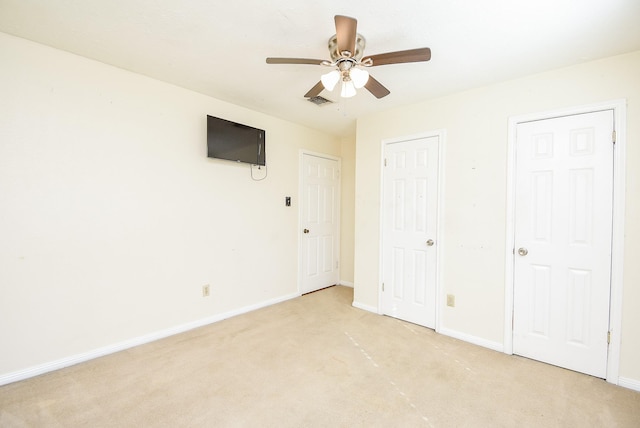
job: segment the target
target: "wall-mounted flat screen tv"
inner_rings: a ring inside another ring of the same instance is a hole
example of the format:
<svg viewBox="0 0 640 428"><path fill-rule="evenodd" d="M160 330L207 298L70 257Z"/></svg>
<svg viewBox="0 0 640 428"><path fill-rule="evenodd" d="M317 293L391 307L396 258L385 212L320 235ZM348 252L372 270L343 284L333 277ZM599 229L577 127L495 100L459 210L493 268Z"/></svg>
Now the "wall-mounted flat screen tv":
<svg viewBox="0 0 640 428"><path fill-rule="evenodd" d="M207 141L208 157L247 163L257 165L265 166L265 131L257 128L215 117L207 115Z"/></svg>

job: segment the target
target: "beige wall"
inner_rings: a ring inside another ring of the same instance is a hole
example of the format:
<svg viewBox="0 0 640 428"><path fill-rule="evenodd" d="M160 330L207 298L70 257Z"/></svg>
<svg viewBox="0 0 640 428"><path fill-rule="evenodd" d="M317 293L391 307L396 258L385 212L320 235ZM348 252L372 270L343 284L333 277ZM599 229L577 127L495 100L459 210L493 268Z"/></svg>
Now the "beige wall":
<svg viewBox="0 0 640 428"><path fill-rule="evenodd" d="M298 262L298 170L300 149L340 156L343 144L338 138L119 69L0 33L0 316L0 376L73 356L244 308L296 295ZM264 181L252 181L248 165L206 158L206 114L219 116L265 129L268 176ZM212 296L203 299L200 288L210 283ZM285 196L293 196L293 207L285 207Z"/></svg>
<svg viewBox="0 0 640 428"><path fill-rule="evenodd" d="M501 346L504 332L506 184L508 120L511 116L583 105L623 98L627 98L626 224L623 321L620 376L638 381L640 377L640 266L635 259L640 250L640 175L640 120L640 51L468 91L358 119L356 164L355 249L355 304L363 307L378 308L379 260L380 153L382 140L439 129L446 129L444 209L443 295L449 293L456 294L456 308L445 307L443 300L437 303L441 311L441 326L446 329Z"/></svg>
<svg viewBox="0 0 640 428"><path fill-rule="evenodd" d="M341 229L340 280L343 285L353 286L354 270L354 254L355 188L355 135L341 138Z"/></svg>

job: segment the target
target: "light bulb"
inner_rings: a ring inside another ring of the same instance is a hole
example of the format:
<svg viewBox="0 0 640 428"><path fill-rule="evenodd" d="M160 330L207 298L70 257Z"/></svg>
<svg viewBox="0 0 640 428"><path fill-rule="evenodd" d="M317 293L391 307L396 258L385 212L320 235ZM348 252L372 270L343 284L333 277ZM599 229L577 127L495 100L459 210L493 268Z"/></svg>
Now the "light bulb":
<svg viewBox="0 0 640 428"><path fill-rule="evenodd" d="M348 81L343 81L342 86L341 93L341 97L346 98L352 97L356 95L356 89L352 81L350 80L346 80Z"/></svg>
<svg viewBox="0 0 640 428"><path fill-rule="evenodd" d="M337 83L340 79L341 75L339 71L338 70L334 70L321 76L321 81L323 85L328 91L332 91Z"/></svg>
<svg viewBox="0 0 640 428"><path fill-rule="evenodd" d="M352 68L349 72L351 80L353 81L353 85L358 89L364 87L367 82L369 78L369 73L365 70L357 68Z"/></svg>

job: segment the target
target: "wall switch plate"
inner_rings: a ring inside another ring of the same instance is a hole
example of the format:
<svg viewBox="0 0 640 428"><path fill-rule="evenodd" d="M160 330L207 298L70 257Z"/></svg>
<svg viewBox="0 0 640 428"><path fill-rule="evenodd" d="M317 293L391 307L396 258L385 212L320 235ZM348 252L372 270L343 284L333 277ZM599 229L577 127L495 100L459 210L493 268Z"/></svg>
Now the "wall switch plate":
<svg viewBox="0 0 640 428"><path fill-rule="evenodd" d="M447 294L447 306L451 307L455 307L455 295L449 294Z"/></svg>
<svg viewBox="0 0 640 428"><path fill-rule="evenodd" d="M202 296L204 297L208 297L210 294L210 286L207 284L202 287Z"/></svg>

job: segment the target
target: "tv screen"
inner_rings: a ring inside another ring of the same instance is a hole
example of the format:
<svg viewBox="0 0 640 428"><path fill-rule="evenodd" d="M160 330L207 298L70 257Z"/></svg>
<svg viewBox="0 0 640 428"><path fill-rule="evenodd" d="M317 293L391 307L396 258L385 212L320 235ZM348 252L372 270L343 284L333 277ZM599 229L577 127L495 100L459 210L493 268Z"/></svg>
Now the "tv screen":
<svg viewBox="0 0 640 428"><path fill-rule="evenodd" d="M208 115L207 118L207 139L208 157L229 160L265 166L265 131L252 127Z"/></svg>

